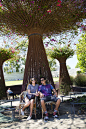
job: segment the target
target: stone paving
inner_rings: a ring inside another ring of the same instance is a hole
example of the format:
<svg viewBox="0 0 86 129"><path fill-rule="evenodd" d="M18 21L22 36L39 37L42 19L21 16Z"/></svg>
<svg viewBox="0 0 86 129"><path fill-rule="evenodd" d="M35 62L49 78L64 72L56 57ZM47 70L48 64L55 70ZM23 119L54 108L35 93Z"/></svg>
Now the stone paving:
<svg viewBox="0 0 86 129"><path fill-rule="evenodd" d="M42 118L38 119L36 119L32 118L32 119L28 121L26 120L27 118L27 116L25 116L20 119L18 120L20 121L15 121L8 123L0 123L0 129L86 129L86 113L79 115L77 114L73 115L75 114L71 114L71 110L70 105L64 105L64 103L63 103L60 108L60 114L59 119L54 119L51 115L48 122L44 122L44 120ZM14 101L12 105L15 106L17 106L18 108L19 104L19 100L15 101ZM19 117L18 115L18 111L16 110L17 112L15 116L16 117L18 118ZM9 102L8 105L10 104Z"/></svg>

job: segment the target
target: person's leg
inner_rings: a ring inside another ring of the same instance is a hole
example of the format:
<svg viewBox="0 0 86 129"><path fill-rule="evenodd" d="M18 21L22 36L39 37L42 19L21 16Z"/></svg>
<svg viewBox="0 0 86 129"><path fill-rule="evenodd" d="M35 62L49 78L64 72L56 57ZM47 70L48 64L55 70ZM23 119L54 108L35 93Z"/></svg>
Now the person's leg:
<svg viewBox="0 0 86 129"><path fill-rule="evenodd" d="M28 120L30 120L32 116L32 114L34 103L35 100L33 99L31 99L30 108L30 114L27 119Z"/></svg>
<svg viewBox="0 0 86 129"><path fill-rule="evenodd" d="M41 100L41 105L43 109L44 113L46 110L45 104L44 100Z"/></svg>
<svg viewBox="0 0 86 129"><path fill-rule="evenodd" d="M28 101L30 102L26 103L22 109L22 111L24 111L26 107L27 108L30 104L32 102Z"/></svg>
<svg viewBox="0 0 86 129"><path fill-rule="evenodd" d="M59 98L56 102L56 104L53 114L54 118L57 118L59 114L58 110L58 108L60 105L61 100ZM55 114L57 114L58 112L58 115Z"/></svg>
<svg viewBox="0 0 86 129"><path fill-rule="evenodd" d="M14 92L13 94L13 100L14 98Z"/></svg>
<svg viewBox="0 0 86 129"><path fill-rule="evenodd" d="M61 100L59 98L56 103L55 111L56 109L58 112L58 108L60 105Z"/></svg>
<svg viewBox="0 0 86 129"><path fill-rule="evenodd" d="M34 103L34 99L31 99L30 108L30 115L29 115L31 118L33 109Z"/></svg>
<svg viewBox="0 0 86 129"><path fill-rule="evenodd" d="M46 100L47 102L47 98L45 97L41 99L41 105L46 116L43 118L46 120L50 119L48 117L48 113L46 109L45 102ZM44 100L43 101L43 99L44 99Z"/></svg>
<svg viewBox="0 0 86 129"><path fill-rule="evenodd" d="M21 110L21 114L24 115L24 111L26 107L27 108L30 104L29 98L28 100L26 96L25 100L25 104L23 108Z"/></svg>

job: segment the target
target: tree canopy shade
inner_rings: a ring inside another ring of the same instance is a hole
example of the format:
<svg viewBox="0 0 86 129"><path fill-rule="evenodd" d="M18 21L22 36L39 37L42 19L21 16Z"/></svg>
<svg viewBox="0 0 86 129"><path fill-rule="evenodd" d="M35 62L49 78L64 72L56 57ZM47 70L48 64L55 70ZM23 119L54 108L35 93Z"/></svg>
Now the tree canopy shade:
<svg viewBox="0 0 86 129"><path fill-rule="evenodd" d="M49 81L49 82L53 84L53 82L46 55L43 44L42 37L44 35L48 35L57 34L64 31L68 30L75 29L74 27L78 21L82 21L83 18L85 18L85 8L84 3L85 5L85 0L41 0L4 0L1 2L0 15L1 16L0 19L1 23L0 25L2 29L4 26L4 25L13 32L20 34L28 35L29 41L28 51L27 56L25 68L24 78L22 90L25 90L25 86L28 81L28 77L29 75L29 79L34 76L38 79L37 80L42 76L46 76L46 77Z"/></svg>
<svg viewBox="0 0 86 129"><path fill-rule="evenodd" d="M17 32L22 34L23 33L29 35L33 33L33 31L39 32L41 34L45 34L47 35L53 33L51 34L55 34L66 30L69 30L75 27L73 26L76 25L76 22L81 21L82 18L85 18L85 9L84 4L85 6L85 0L48 0L27 0L4 0L3 2L2 0L1 6L0 17L1 15L0 20L2 24L0 25L4 25L5 24L10 30L11 28L13 32L17 31Z"/></svg>
<svg viewBox="0 0 86 129"><path fill-rule="evenodd" d="M81 39L80 39L78 44L76 44L77 57L78 61L78 65L82 71L82 72L86 72L86 34L83 34Z"/></svg>

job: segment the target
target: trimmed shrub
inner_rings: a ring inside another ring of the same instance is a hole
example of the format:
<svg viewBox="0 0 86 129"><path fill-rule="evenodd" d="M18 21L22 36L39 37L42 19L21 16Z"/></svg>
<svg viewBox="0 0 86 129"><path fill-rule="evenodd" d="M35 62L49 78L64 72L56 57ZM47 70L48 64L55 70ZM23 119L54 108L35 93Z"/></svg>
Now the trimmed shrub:
<svg viewBox="0 0 86 129"><path fill-rule="evenodd" d="M81 74L82 72L81 71L77 71L77 74Z"/></svg>
<svg viewBox="0 0 86 129"><path fill-rule="evenodd" d="M70 76L71 84L72 86L74 83L74 77L72 76Z"/></svg>
<svg viewBox="0 0 86 129"><path fill-rule="evenodd" d="M74 82L74 84L81 87L86 87L86 75L80 74L79 74L75 77Z"/></svg>

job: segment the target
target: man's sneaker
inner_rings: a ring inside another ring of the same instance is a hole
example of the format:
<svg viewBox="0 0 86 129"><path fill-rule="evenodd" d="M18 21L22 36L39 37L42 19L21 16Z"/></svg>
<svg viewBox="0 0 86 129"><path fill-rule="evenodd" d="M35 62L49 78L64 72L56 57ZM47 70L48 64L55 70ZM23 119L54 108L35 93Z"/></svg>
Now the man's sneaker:
<svg viewBox="0 0 86 129"><path fill-rule="evenodd" d="M49 119L48 116L45 116L44 119L46 121L50 120Z"/></svg>
<svg viewBox="0 0 86 129"><path fill-rule="evenodd" d="M21 113L24 117L24 112L21 108Z"/></svg>
<svg viewBox="0 0 86 129"><path fill-rule="evenodd" d="M58 118L58 115L53 115L54 118Z"/></svg>
<svg viewBox="0 0 86 129"><path fill-rule="evenodd" d="M32 117L33 116L28 116L27 120L30 120Z"/></svg>

